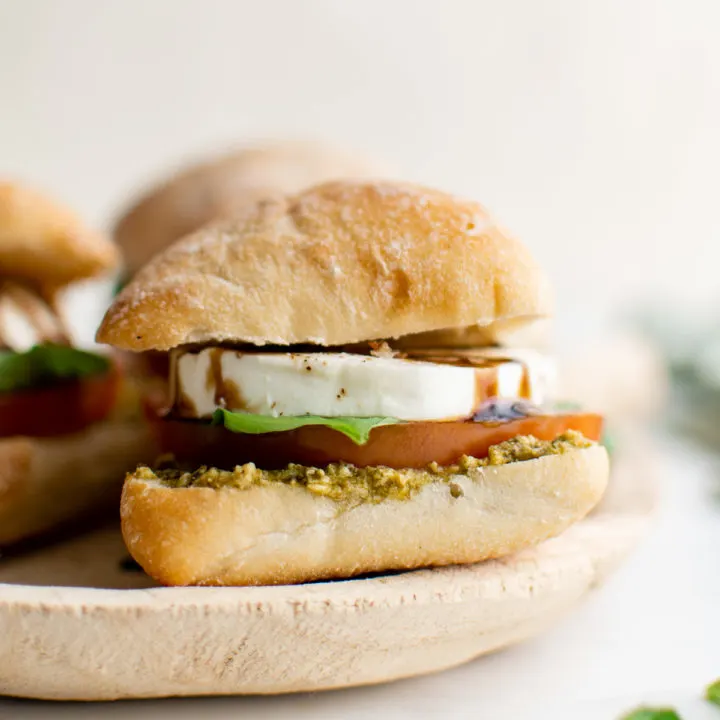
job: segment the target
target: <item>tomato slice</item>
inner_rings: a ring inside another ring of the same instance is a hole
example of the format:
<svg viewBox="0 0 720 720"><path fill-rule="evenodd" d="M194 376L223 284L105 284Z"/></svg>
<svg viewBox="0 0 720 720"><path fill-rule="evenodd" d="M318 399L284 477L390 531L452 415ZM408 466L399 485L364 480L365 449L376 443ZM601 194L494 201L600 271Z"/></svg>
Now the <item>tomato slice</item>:
<svg viewBox="0 0 720 720"><path fill-rule="evenodd" d="M181 464L193 467L206 465L230 470L235 465L251 462L264 469L277 469L292 463L316 466L342 461L362 467L382 465L397 468L422 468L434 461L442 465L453 464L463 455L486 457L490 446L520 435L532 435L542 440L552 440L567 430L577 430L591 440L599 440L602 432L603 417L593 414L534 415L501 422L412 422L378 427L372 430L367 444L360 446L341 433L323 426L307 426L295 430L257 435L234 433L221 426L212 426L206 422L164 419L154 412L154 426L162 452L172 453Z"/></svg>
<svg viewBox="0 0 720 720"><path fill-rule="evenodd" d="M62 382L52 386L4 393L0 393L0 437L23 435L35 437L46 437L77 432L94 423L105 419L114 407L119 393L121 373L114 364L107 372Z"/></svg>

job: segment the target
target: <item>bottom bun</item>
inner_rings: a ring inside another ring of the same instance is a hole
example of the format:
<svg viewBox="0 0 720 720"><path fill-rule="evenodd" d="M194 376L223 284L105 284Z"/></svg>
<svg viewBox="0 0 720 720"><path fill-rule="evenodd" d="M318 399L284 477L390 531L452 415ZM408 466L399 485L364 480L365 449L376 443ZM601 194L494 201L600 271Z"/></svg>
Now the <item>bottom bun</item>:
<svg viewBox="0 0 720 720"><path fill-rule="evenodd" d="M272 482L243 489L228 487L168 487L150 473L129 474L126 480L121 504L122 532L130 553L149 575L165 585L250 585L296 583L322 579L345 578L364 573L469 563L505 556L556 535L587 514L600 501L608 480L608 453L599 445L496 466L481 466L426 484L408 499L386 499L379 502L341 502L313 493L301 486Z"/></svg>
<svg viewBox="0 0 720 720"><path fill-rule="evenodd" d="M95 508L114 506L120 495L120 481L128 466L153 459L156 449L146 424L134 419L110 420L94 424L79 433L48 438L14 437L0 439L0 547L43 534Z"/></svg>

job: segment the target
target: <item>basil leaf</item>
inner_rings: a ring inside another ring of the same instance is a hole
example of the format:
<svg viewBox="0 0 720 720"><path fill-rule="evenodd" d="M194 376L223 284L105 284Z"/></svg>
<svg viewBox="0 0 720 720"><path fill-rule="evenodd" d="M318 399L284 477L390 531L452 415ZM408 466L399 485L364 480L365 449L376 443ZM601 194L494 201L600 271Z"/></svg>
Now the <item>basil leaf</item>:
<svg viewBox="0 0 720 720"><path fill-rule="evenodd" d="M720 706L720 678L707 687L705 696L706 700L716 705Z"/></svg>
<svg viewBox="0 0 720 720"><path fill-rule="evenodd" d="M670 708L655 708L641 707L621 717L621 720L682 720L676 711Z"/></svg>
<svg viewBox="0 0 720 720"><path fill-rule="evenodd" d="M0 392L8 392L33 388L53 383L59 380L73 379L107 371L110 365L107 358L89 352L66 346L48 344L35 346L29 350L21 353L9 351L0 351Z"/></svg>
<svg viewBox="0 0 720 720"><path fill-rule="evenodd" d="M217 408L213 416L213 425L223 425L226 429L237 433L260 434L285 431L312 425L320 425L328 427L345 435L358 445L366 445L371 430L376 427L399 423L399 419L387 417L325 417L308 415L302 416L282 416L278 417L235 412Z"/></svg>

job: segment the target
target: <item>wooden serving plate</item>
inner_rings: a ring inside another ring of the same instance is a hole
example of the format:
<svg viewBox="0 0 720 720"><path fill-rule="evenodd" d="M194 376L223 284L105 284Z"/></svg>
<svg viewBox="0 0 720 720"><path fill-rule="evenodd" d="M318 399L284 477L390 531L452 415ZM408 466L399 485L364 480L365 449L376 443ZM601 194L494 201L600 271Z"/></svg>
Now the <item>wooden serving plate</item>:
<svg viewBox="0 0 720 720"><path fill-rule="evenodd" d="M592 588L600 584L637 542L646 528L653 502L650 464L655 451L633 444L634 452L617 458L610 492L599 509L559 537L509 558L469 566L407 572L362 579L291 586L243 588L157 588L142 572L127 568L127 555L116 527L108 528L22 556L0 559L0 694L42 699L87 700L203 695L265 694L338 688L382 682L442 670L532 636L552 624Z"/></svg>

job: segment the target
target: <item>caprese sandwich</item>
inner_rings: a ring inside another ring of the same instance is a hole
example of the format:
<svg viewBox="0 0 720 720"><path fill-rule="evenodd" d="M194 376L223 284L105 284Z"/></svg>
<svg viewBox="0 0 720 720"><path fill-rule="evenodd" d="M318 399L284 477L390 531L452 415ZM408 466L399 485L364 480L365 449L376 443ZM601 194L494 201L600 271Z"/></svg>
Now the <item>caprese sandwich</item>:
<svg viewBox="0 0 720 720"><path fill-rule="evenodd" d="M153 466L141 466L127 474L121 506L123 536L133 557L152 577L168 585L235 585L292 583L411 568L475 562L505 555L555 536L590 511L602 496L608 478L608 456L599 441L603 421L598 415L549 411L553 375L551 361L540 353L503 347L501 338L544 319L552 312L547 280L524 246L501 230L482 207L433 190L395 183L348 181L320 185L296 195L258 202L232 221L206 227L169 248L136 275L105 315L97 340L131 351L170 350L172 396L167 409L154 415L164 458Z"/></svg>

